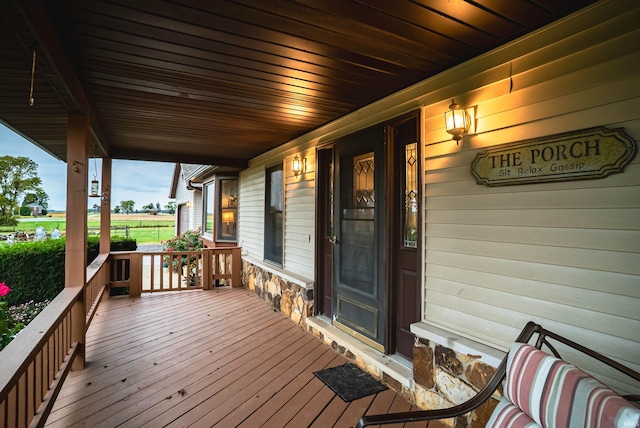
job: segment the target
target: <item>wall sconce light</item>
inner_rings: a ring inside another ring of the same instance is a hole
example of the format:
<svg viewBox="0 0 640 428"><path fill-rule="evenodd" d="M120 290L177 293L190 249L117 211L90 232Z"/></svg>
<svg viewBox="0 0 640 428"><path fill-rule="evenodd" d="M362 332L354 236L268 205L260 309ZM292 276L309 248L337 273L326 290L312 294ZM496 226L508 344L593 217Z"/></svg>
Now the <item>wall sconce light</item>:
<svg viewBox="0 0 640 428"><path fill-rule="evenodd" d="M468 131L471 124L471 118L464 108L461 108L453 99L448 111L444 113L445 119L446 131L452 135L457 145L462 136L462 134Z"/></svg>
<svg viewBox="0 0 640 428"><path fill-rule="evenodd" d="M306 164L306 158L300 159L297 154L292 162L292 171L296 177L305 172Z"/></svg>
<svg viewBox="0 0 640 428"><path fill-rule="evenodd" d="M186 203L186 207L189 208L191 208L192 204L191 201L187 201Z"/></svg>

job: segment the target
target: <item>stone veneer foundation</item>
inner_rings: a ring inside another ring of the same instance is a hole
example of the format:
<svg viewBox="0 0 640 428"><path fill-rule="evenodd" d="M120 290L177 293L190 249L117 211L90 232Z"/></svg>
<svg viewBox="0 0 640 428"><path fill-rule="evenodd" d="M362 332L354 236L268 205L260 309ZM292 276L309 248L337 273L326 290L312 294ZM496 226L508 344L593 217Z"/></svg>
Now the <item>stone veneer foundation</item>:
<svg viewBox="0 0 640 428"><path fill-rule="evenodd" d="M489 380L495 372L495 368L480 361L475 356L457 353L453 350L425 339L418 339L415 344L413 353L414 357L414 368L413 373L414 379L415 401L419 407L427 409L445 408L465 402L474 396ZM456 428L466 427L475 428L484 427L500 398L502 391L501 385L495 395L470 414L447 421L447 424Z"/></svg>
<svg viewBox="0 0 640 428"><path fill-rule="evenodd" d="M359 346L351 346L347 341L332 337L328 330L321 331L307 324L307 319L312 316L313 306L313 291L247 261L243 261L242 270L242 285L253 291L275 310L280 312L330 346L337 352L385 383L421 408L426 409L446 408L463 402L474 396L488 381L495 372L495 368L480 361L475 356L458 353L453 350L422 338L416 340L414 347L413 379L396 379L397 373L392 370L387 370L389 357L380 354L381 363L372 362L370 349L364 350ZM469 415L443 421L446 425L456 428L475 428L484 427L499 399L502 391L500 387L496 396L485 403Z"/></svg>
<svg viewBox="0 0 640 428"><path fill-rule="evenodd" d="M242 283L244 287L255 292L262 299L275 310L281 312L301 327L306 328L306 321L308 317L312 316L313 306L313 289L308 289L291 281L287 280L276 274L260 267L243 260L242 265Z"/></svg>

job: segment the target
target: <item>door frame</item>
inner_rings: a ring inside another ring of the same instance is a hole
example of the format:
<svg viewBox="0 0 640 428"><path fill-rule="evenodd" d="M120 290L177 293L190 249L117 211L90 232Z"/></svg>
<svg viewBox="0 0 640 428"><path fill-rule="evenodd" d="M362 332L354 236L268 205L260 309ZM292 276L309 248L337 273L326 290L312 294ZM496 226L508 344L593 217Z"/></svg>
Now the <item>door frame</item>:
<svg viewBox="0 0 640 428"><path fill-rule="evenodd" d="M397 212L393 207L391 195L398 180L394 175L395 148L390 134L394 127L413 119L417 120L416 140L418 144L418 186L419 190L418 229L419 240L418 245L419 261L418 278L420 289L423 289L423 224L423 176L424 172L422 135L421 128L421 111L418 109L344 136L316 147L317 153L329 149L333 155L335 145L359 134L369 132L374 128L384 128L385 184L384 192L387 196L386 211L387 220L386 227L386 236L390 238L393 234L392 229L396 227L399 220ZM325 173L326 166L317 155L316 172L316 193L315 268L314 316L327 314L327 310L323 307L324 285L324 267L325 259L322 252L325 238L324 227L320 227L321 221L326 222L330 207L324 196L330 186L328 173ZM397 296L393 293L392 282L395 271L388 258L394 244L388 238L384 244L385 260L387 264L384 270L384 300L386 298L383 348L385 354L392 354L396 352L395 330L396 326L396 302ZM421 300L415 303L419 306L419 313L422 314L422 291ZM362 342L372 345L367 339ZM373 347L380 350L379 345ZM334 168L333 175L337 174ZM329 317L334 313L329 312Z"/></svg>

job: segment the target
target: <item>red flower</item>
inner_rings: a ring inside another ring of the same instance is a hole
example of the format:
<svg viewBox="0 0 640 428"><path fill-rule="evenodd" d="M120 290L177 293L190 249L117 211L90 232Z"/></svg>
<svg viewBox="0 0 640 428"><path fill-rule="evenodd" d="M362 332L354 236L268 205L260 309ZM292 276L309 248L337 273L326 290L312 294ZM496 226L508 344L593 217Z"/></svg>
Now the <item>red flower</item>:
<svg viewBox="0 0 640 428"><path fill-rule="evenodd" d="M11 289L3 282L1 283L0 284L0 297L5 296L11 292Z"/></svg>

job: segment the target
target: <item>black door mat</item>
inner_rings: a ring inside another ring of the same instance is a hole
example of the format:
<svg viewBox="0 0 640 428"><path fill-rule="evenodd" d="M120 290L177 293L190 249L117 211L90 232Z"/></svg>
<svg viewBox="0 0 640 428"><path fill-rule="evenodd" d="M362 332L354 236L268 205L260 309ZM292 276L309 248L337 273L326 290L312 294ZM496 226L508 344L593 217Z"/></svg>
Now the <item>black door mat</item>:
<svg viewBox="0 0 640 428"><path fill-rule="evenodd" d="M367 373L363 371L353 364L349 363L341 366L335 367L314 372L314 374L338 395L343 401L348 402L389 389Z"/></svg>

